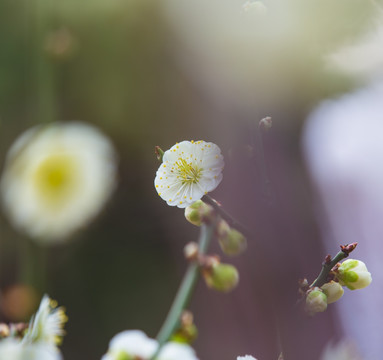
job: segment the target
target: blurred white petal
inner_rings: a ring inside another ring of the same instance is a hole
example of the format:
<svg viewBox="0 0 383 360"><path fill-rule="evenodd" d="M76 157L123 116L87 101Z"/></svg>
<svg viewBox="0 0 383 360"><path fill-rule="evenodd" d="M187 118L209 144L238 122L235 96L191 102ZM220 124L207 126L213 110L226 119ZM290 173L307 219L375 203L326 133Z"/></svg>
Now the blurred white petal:
<svg viewBox="0 0 383 360"><path fill-rule="evenodd" d="M47 242L64 239L75 231L84 226L97 215L115 187L116 158L114 150L109 140L95 128L82 123L75 122L71 123L56 123L45 126L38 126L29 130L17 139L8 154L1 182L1 193L3 204L11 222L15 227L42 242Z"/></svg>

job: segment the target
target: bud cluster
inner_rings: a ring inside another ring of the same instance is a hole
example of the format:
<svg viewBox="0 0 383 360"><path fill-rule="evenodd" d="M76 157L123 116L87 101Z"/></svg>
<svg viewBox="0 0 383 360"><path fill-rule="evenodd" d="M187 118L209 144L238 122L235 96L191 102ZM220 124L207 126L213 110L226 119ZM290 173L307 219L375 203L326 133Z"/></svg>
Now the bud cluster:
<svg viewBox="0 0 383 360"><path fill-rule="evenodd" d="M185 218L194 225L200 226L204 223L209 224L215 223L215 236L223 253L230 256L235 256L244 252L247 246L247 241L244 235L236 229L230 226L228 222L220 217L216 212L213 206L207 204L200 199L191 205L185 208ZM200 255L197 243L191 242L184 247L184 256L190 261L195 261L199 264L204 279L208 287L221 292L229 292L237 286L239 279L239 275L237 270L233 265L221 263L220 258L214 255Z"/></svg>
<svg viewBox="0 0 383 360"><path fill-rule="evenodd" d="M343 286L345 286L351 290L361 289L367 287L372 281L371 273L369 273L366 266L361 260L349 259L341 263L336 263L327 276L328 281L321 286L308 286L307 280L305 281L301 281L301 287L300 292L306 296L305 309L309 315L313 315L316 313L325 311L327 309L327 305L336 302L343 296L344 292ZM341 247L342 251L346 250L350 252L356 247L351 248ZM330 264L332 259L328 256L325 263Z"/></svg>

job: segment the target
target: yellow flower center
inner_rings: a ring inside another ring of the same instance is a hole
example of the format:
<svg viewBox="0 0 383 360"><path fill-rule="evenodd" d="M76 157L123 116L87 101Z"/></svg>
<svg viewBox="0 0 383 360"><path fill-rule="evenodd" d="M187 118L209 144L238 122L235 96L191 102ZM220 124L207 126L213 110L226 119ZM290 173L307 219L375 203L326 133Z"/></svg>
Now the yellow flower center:
<svg viewBox="0 0 383 360"><path fill-rule="evenodd" d="M73 157L66 154L53 154L43 160L38 166L34 173L35 187L41 196L42 200L50 205L55 206L60 205L65 199L73 188L77 175L77 167Z"/></svg>
<svg viewBox="0 0 383 360"><path fill-rule="evenodd" d="M176 164L178 173L181 178L182 184L197 184L201 176L202 170L202 169L194 165L194 168L192 162L188 163L185 159L180 158L174 163Z"/></svg>

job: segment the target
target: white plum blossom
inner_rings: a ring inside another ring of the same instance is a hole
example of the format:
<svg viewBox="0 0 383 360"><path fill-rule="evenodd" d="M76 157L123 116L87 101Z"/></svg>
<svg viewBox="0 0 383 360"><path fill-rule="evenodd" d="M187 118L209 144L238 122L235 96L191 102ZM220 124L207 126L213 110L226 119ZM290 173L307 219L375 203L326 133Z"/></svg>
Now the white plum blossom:
<svg viewBox="0 0 383 360"><path fill-rule="evenodd" d="M46 343L42 342L26 344L19 340L14 338L7 338L0 341L0 359L9 360L62 360L61 354L56 347Z"/></svg>
<svg viewBox="0 0 383 360"><path fill-rule="evenodd" d="M154 183L159 196L166 201L168 205L184 208L201 199L203 195L214 190L218 186L222 179L222 172L224 165L223 157L219 147L213 143L202 141L183 141L176 144L164 153L163 159L162 163L157 171Z"/></svg>
<svg viewBox="0 0 383 360"><path fill-rule="evenodd" d="M24 343L30 343L43 342L52 346L59 345L65 332L63 328L65 323L67 322L67 317L62 307L57 307L57 302L51 299L46 295L44 295L38 310L31 320L28 331L23 340Z"/></svg>
<svg viewBox="0 0 383 360"><path fill-rule="evenodd" d="M193 349L189 346L185 344L176 342L167 342L169 343L165 344L160 353L157 360L180 360L178 359L187 360L198 360L198 359Z"/></svg>
<svg viewBox="0 0 383 360"><path fill-rule="evenodd" d="M111 360L128 359L137 357L143 360L149 360L155 353L158 347L157 341L148 337L141 330L126 330L114 336L110 342L108 352L103 356L101 360ZM198 359L193 349L189 345L173 342L169 342L164 345L156 359L157 360L198 360Z"/></svg>
<svg viewBox="0 0 383 360"><path fill-rule="evenodd" d="M142 331L138 330L126 330L114 336L110 342L108 352L102 358L102 360L117 360L121 354L140 357L140 358L147 359L156 351L157 345L156 341L147 337Z"/></svg>
<svg viewBox="0 0 383 360"><path fill-rule="evenodd" d="M244 355L246 356L239 356L238 355L237 360L256 360L255 358L249 355Z"/></svg>
<svg viewBox="0 0 383 360"><path fill-rule="evenodd" d="M67 123L54 123L43 126L36 126L22 134L14 143L8 153L0 185L1 196L4 208L12 224L19 230L40 241L45 243L64 239L86 224L96 216L110 195L115 186L116 159L115 152L110 142L100 131L93 127L79 122L69 122Z"/></svg>

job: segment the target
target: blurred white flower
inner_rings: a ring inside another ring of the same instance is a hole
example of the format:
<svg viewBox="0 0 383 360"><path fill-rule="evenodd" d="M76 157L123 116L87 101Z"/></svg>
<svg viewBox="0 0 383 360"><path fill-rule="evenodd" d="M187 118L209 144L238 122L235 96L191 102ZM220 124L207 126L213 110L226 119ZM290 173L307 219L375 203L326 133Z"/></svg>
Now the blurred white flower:
<svg viewBox="0 0 383 360"><path fill-rule="evenodd" d="M166 201L168 205L184 208L201 199L202 196L213 190L218 186L222 179L222 171L224 166L223 157L219 147L211 142L199 141L183 141L176 144L164 153L163 162L157 171L154 183L158 194Z"/></svg>
<svg viewBox="0 0 383 360"><path fill-rule="evenodd" d="M244 355L246 356L239 356L238 355L237 360L256 360L255 358L249 355Z"/></svg>
<svg viewBox="0 0 383 360"><path fill-rule="evenodd" d="M102 358L102 360L116 360L125 355L136 356L145 359L149 359L155 352L157 348L157 342L154 340L147 337L142 331L138 330L126 330L114 336L110 342L108 352Z"/></svg>
<svg viewBox="0 0 383 360"><path fill-rule="evenodd" d="M193 349L189 346L183 343L172 342L168 342L170 343L165 344L162 349L159 355L157 360L198 360L198 359Z"/></svg>
<svg viewBox="0 0 383 360"><path fill-rule="evenodd" d="M18 138L9 151L0 185L3 204L12 224L17 228L42 242L64 239L83 226L96 216L110 195L115 186L116 159L114 150L109 140L95 128L82 123L75 122L71 123L56 123L45 126L38 126L31 129Z"/></svg>
<svg viewBox="0 0 383 360"><path fill-rule="evenodd" d="M24 343L17 339L11 338L7 338L0 341L0 359L5 360L61 360L62 358L61 354L58 349L51 345L41 342L28 344Z"/></svg>
<svg viewBox="0 0 383 360"><path fill-rule="evenodd" d="M153 356L157 349L158 345L157 341L147 337L142 331L136 330L128 330L120 333L113 337L113 338L110 342L108 352L103 356L101 360L116 360L128 358L128 359L138 357L143 360L149 360ZM160 353L156 359L159 360L198 360L193 349L189 345L174 342L170 342L164 345Z"/></svg>
<svg viewBox="0 0 383 360"><path fill-rule="evenodd" d="M63 307L57 307L57 302L51 299L46 294L41 301L39 309L31 320L28 331L23 340L23 342L28 343L43 342L52 345L52 346L61 344L63 335L65 334L63 327L68 320Z"/></svg>

